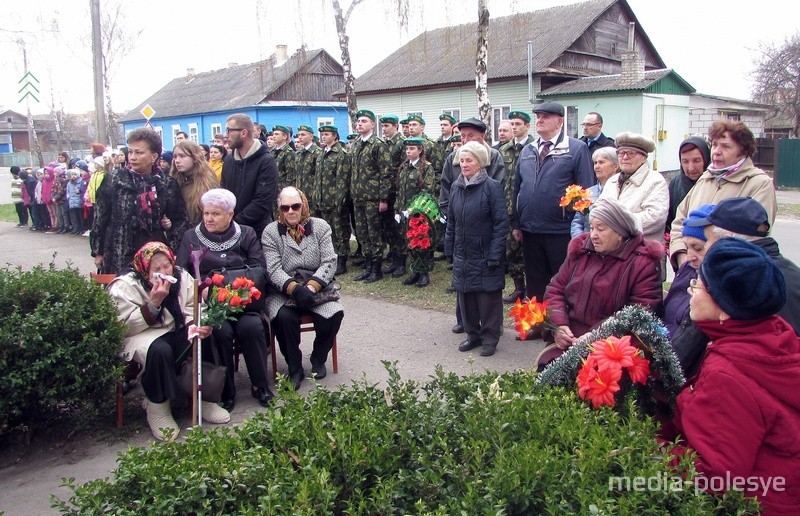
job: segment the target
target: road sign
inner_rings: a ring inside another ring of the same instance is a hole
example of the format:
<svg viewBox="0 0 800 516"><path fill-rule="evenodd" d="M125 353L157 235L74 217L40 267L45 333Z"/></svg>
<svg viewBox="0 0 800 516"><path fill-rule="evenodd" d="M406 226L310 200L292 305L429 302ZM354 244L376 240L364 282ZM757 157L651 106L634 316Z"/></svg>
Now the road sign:
<svg viewBox="0 0 800 516"><path fill-rule="evenodd" d="M35 86L40 82L31 72L27 72L18 82L18 84L23 84L18 93L23 94L19 101L19 104L29 96L37 102L39 102L39 100L33 92L40 93L39 89Z"/></svg>
<svg viewBox="0 0 800 516"><path fill-rule="evenodd" d="M146 104L140 111L140 112L149 122L149 119L153 117L156 112L149 104Z"/></svg>

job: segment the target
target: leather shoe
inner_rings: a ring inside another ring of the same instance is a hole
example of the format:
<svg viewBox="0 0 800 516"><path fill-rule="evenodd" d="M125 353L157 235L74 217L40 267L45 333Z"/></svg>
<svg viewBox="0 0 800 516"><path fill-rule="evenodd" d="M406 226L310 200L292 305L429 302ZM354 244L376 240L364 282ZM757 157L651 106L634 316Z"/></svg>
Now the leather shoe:
<svg viewBox="0 0 800 516"><path fill-rule="evenodd" d="M300 370L290 374L289 378L295 390L299 390L302 381L305 377L304 371L301 368Z"/></svg>
<svg viewBox="0 0 800 516"><path fill-rule="evenodd" d="M313 377L314 377L318 380L326 377L327 373L326 365L324 363L318 364L312 363L312 367L311 372Z"/></svg>
<svg viewBox="0 0 800 516"><path fill-rule="evenodd" d="M415 284L419 281L420 277L420 273L412 273L411 275L402 281L403 284L409 286Z"/></svg>
<svg viewBox="0 0 800 516"><path fill-rule="evenodd" d="M416 286L422 288L428 286L430 283L430 277L428 273L422 273L420 276L419 280L415 283Z"/></svg>
<svg viewBox="0 0 800 516"><path fill-rule="evenodd" d="M460 324L456 324L452 327L451 331L456 334L464 333L465 331L464 326Z"/></svg>
<svg viewBox="0 0 800 516"><path fill-rule="evenodd" d="M495 352L497 345L496 343L492 344L484 343L481 348L480 355L480 356L485 357L492 356Z"/></svg>
<svg viewBox="0 0 800 516"><path fill-rule="evenodd" d="M480 341L473 342L468 339L461 342L458 347L459 351L464 352L469 351L475 348L483 346Z"/></svg>
<svg viewBox="0 0 800 516"><path fill-rule="evenodd" d="M227 400L223 400L219 402L219 406L229 412L230 412L234 409L235 405L235 400L236 399L232 398Z"/></svg>
<svg viewBox="0 0 800 516"><path fill-rule="evenodd" d="M262 407L268 407L273 399L274 395L268 387L259 388L253 386L251 389L251 393L253 397L257 399L259 403Z"/></svg>
<svg viewBox="0 0 800 516"><path fill-rule="evenodd" d="M530 341L542 338L542 332L540 328L534 328L529 330L524 339L520 339L518 333L515 337L515 340Z"/></svg>

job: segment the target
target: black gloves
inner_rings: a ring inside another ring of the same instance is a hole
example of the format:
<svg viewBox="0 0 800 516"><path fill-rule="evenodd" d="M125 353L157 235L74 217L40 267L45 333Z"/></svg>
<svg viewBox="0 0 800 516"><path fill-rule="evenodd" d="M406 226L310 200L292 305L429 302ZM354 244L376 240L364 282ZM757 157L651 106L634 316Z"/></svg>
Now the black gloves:
<svg viewBox="0 0 800 516"><path fill-rule="evenodd" d="M293 291L292 296L298 309L308 309L314 306L314 295L306 286L298 285Z"/></svg>

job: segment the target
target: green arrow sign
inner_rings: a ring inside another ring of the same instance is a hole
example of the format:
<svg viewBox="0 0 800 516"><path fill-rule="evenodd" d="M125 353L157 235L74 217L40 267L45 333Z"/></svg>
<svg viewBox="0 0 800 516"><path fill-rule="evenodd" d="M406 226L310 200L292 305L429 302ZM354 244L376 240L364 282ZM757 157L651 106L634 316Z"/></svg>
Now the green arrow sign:
<svg viewBox="0 0 800 516"><path fill-rule="evenodd" d="M28 72L18 81L18 85L24 81L28 78L32 79L32 80L37 83L41 82L30 72Z"/></svg>
<svg viewBox="0 0 800 516"><path fill-rule="evenodd" d="M39 83L39 80L30 72L26 72L24 76L18 82L18 84L23 84L18 93L24 93L19 102L20 104L24 100L29 96L35 100L38 104L39 100L33 92L40 93L39 89L36 87L35 83Z"/></svg>

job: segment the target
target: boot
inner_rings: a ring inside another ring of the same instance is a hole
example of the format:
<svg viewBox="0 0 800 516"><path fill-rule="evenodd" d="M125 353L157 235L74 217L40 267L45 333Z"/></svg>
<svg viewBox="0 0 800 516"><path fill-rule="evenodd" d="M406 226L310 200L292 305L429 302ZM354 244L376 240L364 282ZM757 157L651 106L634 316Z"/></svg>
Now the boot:
<svg viewBox="0 0 800 516"><path fill-rule="evenodd" d="M156 439L163 441L174 441L178 436L180 429L173 417L171 411L170 401L167 400L161 403L154 403L145 399L143 406L146 410L147 420L151 430Z"/></svg>
<svg viewBox="0 0 800 516"><path fill-rule="evenodd" d="M406 270L407 256L403 255L398 257L397 263L397 267L392 271L392 277L397 278L404 276L406 274Z"/></svg>
<svg viewBox="0 0 800 516"><path fill-rule="evenodd" d="M401 282L405 285L410 285L408 286L415 284L419 281L420 277L420 273L415 272Z"/></svg>
<svg viewBox="0 0 800 516"><path fill-rule="evenodd" d="M362 253L360 244L359 244L355 253L353 254L351 262L353 266L360 266L364 264L366 260L366 258Z"/></svg>
<svg viewBox="0 0 800 516"><path fill-rule="evenodd" d="M415 283L416 286L421 288L424 287L428 286L430 283L430 278L428 273L421 273L420 276L419 280Z"/></svg>
<svg viewBox="0 0 800 516"><path fill-rule="evenodd" d="M395 277L399 277L405 274L405 272L399 276L394 276L395 271L396 271L401 267L402 263L402 256L398 255L393 255L391 258L391 263L388 268L383 270L383 274L391 274ZM386 258L389 260L389 257Z"/></svg>
<svg viewBox="0 0 800 516"><path fill-rule="evenodd" d="M337 259L337 267L335 273L335 275L341 275L347 273L347 269L346 265L347 259L346 257L339 256Z"/></svg>
<svg viewBox="0 0 800 516"><path fill-rule="evenodd" d="M365 280L371 276L372 272L372 265L373 261L368 259L364 262L365 268L364 272L353 278L354 281L360 281Z"/></svg>
<svg viewBox="0 0 800 516"><path fill-rule="evenodd" d="M383 273L381 268L383 259L377 259L373 261L373 265L371 274L364 280L364 283L369 283L376 282L383 279Z"/></svg>
<svg viewBox="0 0 800 516"><path fill-rule="evenodd" d="M230 413L215 403L204 401L202 401L202 419L207 422L214 424L224 424L230 422Z"/></svg>
<svg viewBox="0 0 800 516"><path fill-rule="evenodd" d="M395 254L390 252L384 261L390 262L389 267L388 265L387 269L382 270L382 274L391 274L397 267L398 262L398 258Z"/></svg>
<svg viewBox="0 0 800 516"><path fill-rule="evenodd" d="M523 299L525 296L525 288L524 279L514 278L514 290L507 296L502 299L505 304L511 304L515 303L517 299Z"/></svg>
<svg viewBox="0 0 800 516"><path fill-rule="evenodd" d="M480 356L485 357L492 356L495 352L497 345L497 343L492 344L484 343L481 347Z"/></svg>

